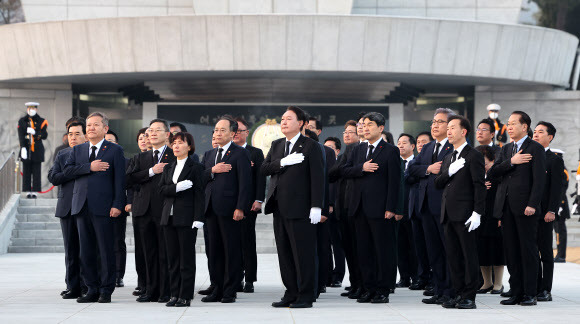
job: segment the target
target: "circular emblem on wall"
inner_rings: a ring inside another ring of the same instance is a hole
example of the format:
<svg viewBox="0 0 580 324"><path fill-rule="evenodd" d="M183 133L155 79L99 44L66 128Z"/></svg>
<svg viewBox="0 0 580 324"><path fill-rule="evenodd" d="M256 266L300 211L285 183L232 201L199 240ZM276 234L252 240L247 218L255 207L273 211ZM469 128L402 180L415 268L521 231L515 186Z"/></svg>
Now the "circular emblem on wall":
<svg viewBox="0 0 580 324"><path fill-rule="evenodd" d="M266 154L270 151L271 144L273 141L278 139L284 137L281 131L281 127L279 123L274 119L266 119L262 124L258 124L258 127L254 126L255 128L251 137L251 142L252 146L259 148Z"/></svg>

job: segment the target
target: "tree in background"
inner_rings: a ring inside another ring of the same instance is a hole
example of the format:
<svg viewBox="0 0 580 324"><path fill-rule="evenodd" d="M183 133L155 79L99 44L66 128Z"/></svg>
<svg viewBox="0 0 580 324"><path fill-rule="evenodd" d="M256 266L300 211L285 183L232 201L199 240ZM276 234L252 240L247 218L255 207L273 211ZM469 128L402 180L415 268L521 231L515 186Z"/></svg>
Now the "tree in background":
<svg viewBox="0 0 580 324"><path fill-rule="evenodd" d="M20 0L0 0L0 25L20 22L24 22L24 16Z"/></svg>
<svg viewBox="0 0 580 324"><path fill-rule="evenodd" d="M575 35L576 37L580 37L580 0L533 0L537 4L540 10L537 14L536 18L539 26L547 27L565 31Z"/></svg>

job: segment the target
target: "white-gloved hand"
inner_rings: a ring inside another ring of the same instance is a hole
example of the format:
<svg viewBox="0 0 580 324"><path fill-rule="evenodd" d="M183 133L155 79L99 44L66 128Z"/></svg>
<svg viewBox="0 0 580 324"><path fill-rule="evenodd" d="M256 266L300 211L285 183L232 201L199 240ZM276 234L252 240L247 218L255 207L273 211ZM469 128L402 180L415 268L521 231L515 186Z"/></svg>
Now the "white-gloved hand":
<svg viewBox="0 0 580 324"><path fill-rule="evenodd" d="M195 228L201 229L204 225L204 223L203 222L195 221L194 220L192 227L192 229Z"/></svg>
<svg viewBox="0 0 580 324"><path fill-rule="evenodd" d="M192 181L188 180L184 180L179 182L176 184L176 193L179 192L189 189L193 186L193 185Z"/></svg>
<svg viewBox="0 0 580 324"><path fill-rule="evenodd" d="M473 212L471 217L465 222L465 224L466 226L469 222L470 224L468 231L469 232L470 232L476 229L480 226L481 222L481 215L475 212Z"/></svg>
<svg viewBox="0 0 580 324"><path fill-rule="evenodd" d="M321 220L322 215L321 214L321 208L316 207L312 207L310 211L310 215L309 217L311 221L312 224L318 224Z"/></svg>
<svg viewBox="0 0 580 324"><path fill-rule="evenodd" d="M21 159L26 160L27 158L27 149L23 147L22 149L21 147Z"/></svg>
<svg viewBox="0 0 580 324"><path fill-rule="evenodd" d="M463 158L459 158L461 159L458 159L449 166L449 176L452 176L459 171L463 167L465 163L465 159Z"/></svg>
<svg viewBox="0 0 580 324"><path fill-rule="evenodd" d="M36 132L35 132L34 128L30 127L27 128L27 133L33 135L35 135Z"/></svg>
<svg viewBox="0 0 580 324"><path fill-rule="evenodd" d="M298 164L304 161L304 155L301 153L293 153L281 159L280 165L283 167Z"/></svg>

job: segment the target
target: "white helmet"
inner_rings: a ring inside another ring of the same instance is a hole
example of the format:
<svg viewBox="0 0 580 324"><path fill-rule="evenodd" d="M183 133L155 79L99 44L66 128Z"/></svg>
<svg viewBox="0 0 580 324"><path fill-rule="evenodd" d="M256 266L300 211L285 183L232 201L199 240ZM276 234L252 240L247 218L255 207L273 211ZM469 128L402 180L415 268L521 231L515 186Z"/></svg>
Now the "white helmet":
<svg viewBox="0 0 580 324"><path fill-rule="evenodd" d="M487 110L490 111L499 111L501 110L501 106L497 104L493 103L487 106Z"/></svg>

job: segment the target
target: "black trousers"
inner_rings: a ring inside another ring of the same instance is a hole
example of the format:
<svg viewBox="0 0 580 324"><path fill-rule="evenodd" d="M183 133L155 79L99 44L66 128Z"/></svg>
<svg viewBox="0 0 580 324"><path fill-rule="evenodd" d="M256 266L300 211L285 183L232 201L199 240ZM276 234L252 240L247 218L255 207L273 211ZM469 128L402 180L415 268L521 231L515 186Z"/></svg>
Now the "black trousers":
<svg viewBox="0 0 580 324"><path fill-rule="evenodd" d="M326 287L326 285L330 279L332 269L331 262L332 255L331 251L330 232L330 226L329 219L323 223L319 223L316 225L317 235L317 258L318 270L316 283L317 285L317 293L319 293L322 288Z"/></svg>
<svg viewBox="0 0 580 324"><path fill-rule="evenodd" d="M355 216L356 241L357 239L357 253L362 276L363 287L367 292L389 295L391 289L395 289L395 284L397 272L397 251L396 228L396 219L392 219L388 220L383 217L379 218L370 218L362 212L361 207Z"/></svg>
<svg viewBox="0 0 580 324"><path fill-rule="evenodd" d="M317 244L317 229L316 225L311 224L309 218L297 219L289 219L283 218L278 211L275 211L273 221L274 231L280 269L281 277L286 290L283 299L301 302L314 302L315 298L316 280L317 275L316 270L317 256L316 252Z"/></svg>
<svg viewBox="0 0 580 324"><path fill-rule="evenodd" d="M404 216L404 219L398 222L399 227L397 241L398 239L398 267L401 279L413 279L414 282L417 278L417 271L418 267L417 262L417 256L412 225L411 221Z"/></svg>
<svg viewBox="0 0 580 324"><path fill-rule="evenodd" d="M557 256L564 259L566 258L567 238L567 234L566 217L556 217L554 224L554 229L557 235Z"/></svg>
<svg viewBox="0 0 580 324"><path fill-rule="evenodd" d="M116 260L116 278L120 279L124 278L126 267L127 250L125 240L126 234L126 230L127 216L122 214L119 217L113 218L114 230L114 235L115 239L114 248Z"/></svg>
<svg viewBox="0 0 580 324"><path fill-rule="evenodd" d="M139 226L138 230L143 247L147 272L147 283L146 287L147 295L154 299L165 296L169 296L170 292L169 285L169 275L166 246L162 226L156 223L150 210L145 214L137 218L141 218L138 222Z"/></svg>
<svg viewBox="0 0 580 324"><path fill-rule="evenodd" d="M330 229L330 236L332 252L331 261L334 261L334 264L330 280L333 282L335 281L342 282L344 278L345 272L345 251L344 251L340 226L340 221L336 217L336 213L334 213L332 219L331 217L329 225ZM343 216L347 219L347 214Z"/></svg>
<svg viewBox="0 0 580 324"><path fill-rule="evenodd" d="M171 296L188 300L193 299L196 270L195 245L197 234L197 228L193 229L189 227L177 226L173 226L170 218L170 224L163 227L167 249L170 281L170 288Z"/></svg>
<svg viewBox="0 0 580 324"><path fill-rule="evenodd" d="M79 233L77 226L77 219L69 213L66 217L60 218L60 223L64 242L65 262L65 280L68 290L75 291L81 291L81 272L80 249Z"/></svg>
<svg viewBox="0 0 580 324"><path fill-rule="evenodd" d="M422 222L429 261L432 271L435 290L435 295L444 295L454 297L454 295L450 285L450 277L447 259L443 226L440 222L440 214L431 214L426 206L424 206L422 214ZM427 200L425 199L425 205Z"/></svg>
<svg viewBox="0 0 580 324"><path fill-rule="evenodd" d="M537 242L540 255L538 271L538 279L537 286L538 292L546 291L551 292L553 280L554 268L554 259L552 247L553 239L553 222L545 222L543 217L539 217L537 232Z"/></svg>
<svg viewBox="0 0 580 324"><path fill-rule="evenodd" d="M415 250L417 258L417 278L421 280L426 283L430 283L432 279L432 273L428 255L426 243L425 236L421 219L415 216L411 220L413 235L415 246Z"/></svg>
<svg viewBox="0 0 580 324"><path fill-rule="evenodd" d="M108 215L94 215L85 204L80 213L73 217L76 217L80 244L81 276L88 289L87 294L112 294L115 288L116 270L114 247L114 227L112 218ZM100 259L100 268L96 265Z"/></svg>
<svg viewBox="0 0 580 324"><path fill-rule="evenodd" d="M506 262L510 277L509 281L513 296L520 296L524 295L533 296L537 295L537 281L539 262L537 239L538 228L538 216L514 215L509 207L509 199L506 199L503 212L502 225Z"/></svg>
<svg viewBox="0 0 580 324"><path fill-rule="evenodd" d="M41 162L26 160L22 160L23 168L23 175L22 192L41 192Z"/></svg>
<svg viewBox="0 0 580 324"><path fill-rule="evenodd" d="M346 260L349 271L349 280L351 288L357 289L358 288L362 288L362 276L359 264L357 253L355 222L353 217L348 217L348 210L344 209L340 214L344 216L339 219L339 226Z"/></svg>
<svg viewBox="0 0 580 324"><path fill-rule="evenodd" d="M444 229L447 249L447 258L449 265L452 286L456 296L461 296L462 299L469 299L475 301L476 293L479 288L479 268L477 248L477 236L475 231L469 232L465 227L464 222L447 221L444 225Z"/></svg>
<svg viewBox="0 0 580 324"><path fill-rule="evenodd" d="M245 278L245 282L253 282L257 281L257 262L256 239L256 231L255 229L257 216L257 212L249 212L245 214L246 217L240 221L241 230L243 269L243 275Z"/></svg>
<svg viewBox="0 0 580 324"><path fill-rule="evenodd" d="M212 263L210 260L211 260L210 248L210 244L208 228L207 226L203 226L204 243L204 247L207 260L207 264L210 281L210 286L216 287L215 286L215 274L211 267Z"/></svg>
<svg viewBox="0 0 580 324"><path fill-rule="evenodd" d="M242 271L241 227L240 222L233 220L233 213L230 215L217 215L210 207L206 213L206 225L208 229L210 250L210 270L214 273L215 287L214 291L218 296L229 297L235 297L237 289L242 279L241 275Z"/></svg>
<svg viewBox="0 0 580 324"><path fill-rule="evenodd" d="M134 239L135 259L135 264L137 276L137 286L143 290L145 290L147 285L147 271L143 243L139 234L139 225L140 217L132 217L132 222Z"/></svg>

